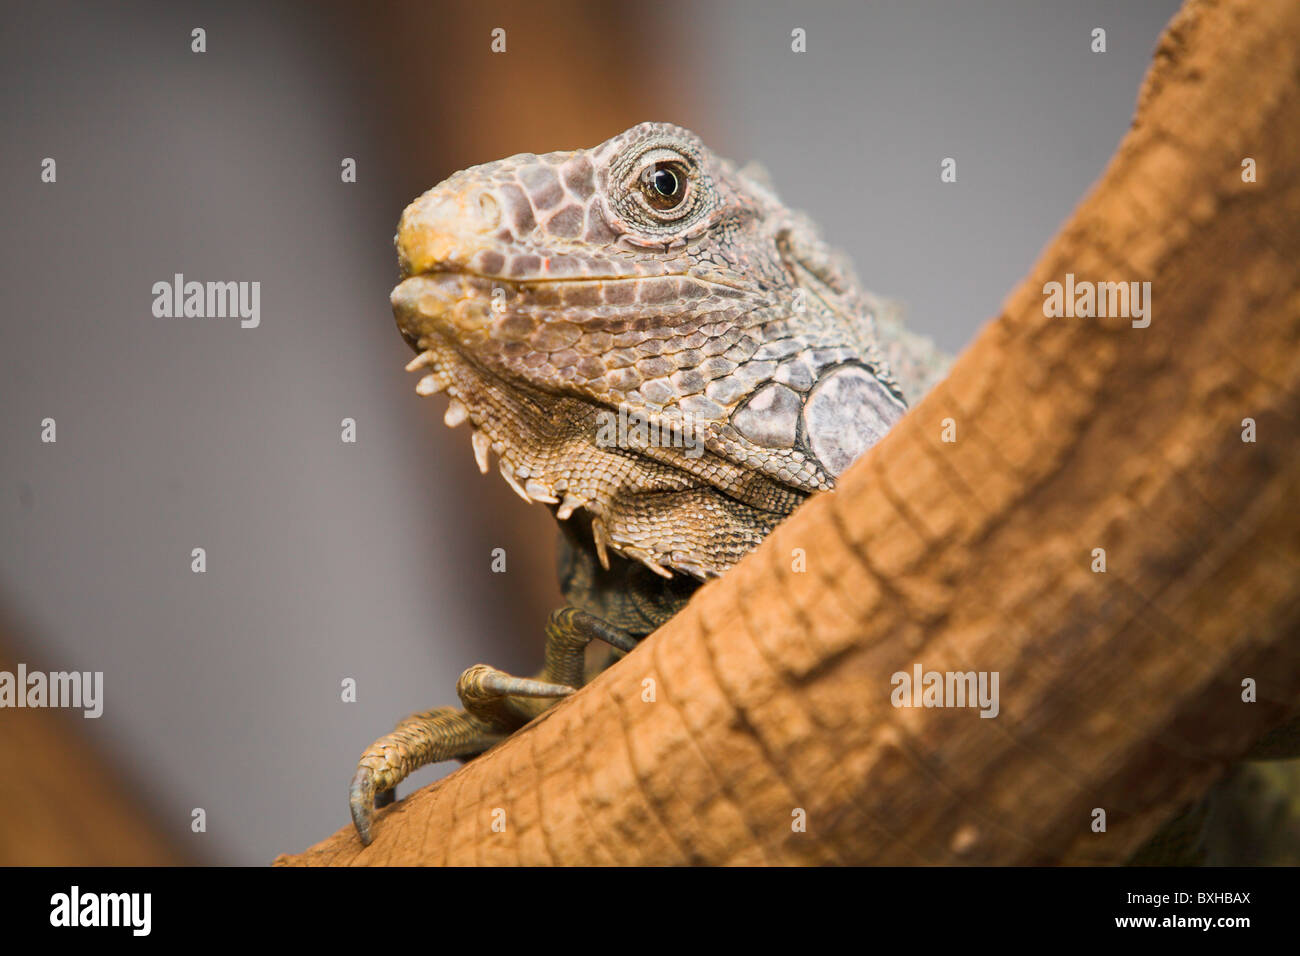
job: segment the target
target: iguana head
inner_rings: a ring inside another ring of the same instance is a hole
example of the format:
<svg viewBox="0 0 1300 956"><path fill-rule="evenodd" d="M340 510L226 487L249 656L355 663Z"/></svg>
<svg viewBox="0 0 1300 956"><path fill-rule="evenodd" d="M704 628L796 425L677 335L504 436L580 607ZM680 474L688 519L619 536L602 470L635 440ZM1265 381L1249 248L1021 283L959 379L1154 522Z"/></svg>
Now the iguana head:
<svg viewBox="0 0 1300 956"><path fill-rule="evenodd" d="M785 208L757 171L739 169L709 152L695 135L678 127L646 122L590 150L518 155L457 173L413 202L402 214L396 239L403 279L391 295L397 321L425 373L418 390L451 394L448 423L473 422L475 453L485 471L489 448L499 456L502 473L525 498L553 503L562 519L581 507L591 514L597 542L663 571L676 568L704 577L727 567L811 491L832 487L836 477L904 413L903 399L874 345L871 298L860 290L846 265L819 240L807 220ZM704 561L677 526L692 515L712 522L720 553ZM705 499L724 513L699 514Z"/></svg>

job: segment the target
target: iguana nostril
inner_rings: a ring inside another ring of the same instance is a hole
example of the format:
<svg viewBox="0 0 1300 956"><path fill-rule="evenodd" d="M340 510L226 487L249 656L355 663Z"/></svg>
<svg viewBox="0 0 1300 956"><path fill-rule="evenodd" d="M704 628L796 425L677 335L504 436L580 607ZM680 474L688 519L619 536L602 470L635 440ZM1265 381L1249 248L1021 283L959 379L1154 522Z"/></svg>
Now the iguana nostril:
<svg viewBox="0 0 1300 956"><path fill-rule="evenodd" d="M491 193L484 191L479 194L478 200L479 220L479 227L484 231L496 228L500 220L500 205Z"/></svg>

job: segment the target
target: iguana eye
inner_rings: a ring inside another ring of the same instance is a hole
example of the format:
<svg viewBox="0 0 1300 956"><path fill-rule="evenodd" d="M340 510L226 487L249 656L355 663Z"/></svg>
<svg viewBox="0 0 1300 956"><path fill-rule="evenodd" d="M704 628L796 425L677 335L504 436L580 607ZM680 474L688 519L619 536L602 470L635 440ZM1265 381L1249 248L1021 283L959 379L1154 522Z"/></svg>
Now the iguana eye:
<svg viewBox="0 0 1300 956"><path fill-rule="evenodd" d="M642 172L640 178L642 192L651 207L661 211L669 211L681 205L685 199L689 182L685 168L681 163L674 161L658 161L647 165Z"/></svg>
<svg viewBox="0 0 1300 956"><path fill-rule="evenodd" d="M640 241L649 246L661 246L665 243L686 238L693 230L697 233L707 227L716 205L716 192L704 163L705 157L688 142L656 140L650 143L638 142L625 152L614 156L610 163L610 196L612 210L620 221L627 226L626 233L633 243Z"/></svg>

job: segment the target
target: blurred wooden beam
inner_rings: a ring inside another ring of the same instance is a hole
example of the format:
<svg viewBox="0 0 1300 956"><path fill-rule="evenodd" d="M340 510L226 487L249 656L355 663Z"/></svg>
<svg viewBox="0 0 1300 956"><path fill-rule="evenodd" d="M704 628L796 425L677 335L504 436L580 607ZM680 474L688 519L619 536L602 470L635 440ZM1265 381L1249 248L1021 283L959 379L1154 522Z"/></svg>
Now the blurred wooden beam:
<svg viewBox="0 0 1300 956"><path fill-rule="evenodd" d="M151 819L146 806L81 731L82 714L54 709L0 709L0 850L0 866L135 866L174 865L191 862ZM0 634L0 671L15 673L19 659L32 671L44 668L29 656L20 657L9 644L9 634Z"/></svg>

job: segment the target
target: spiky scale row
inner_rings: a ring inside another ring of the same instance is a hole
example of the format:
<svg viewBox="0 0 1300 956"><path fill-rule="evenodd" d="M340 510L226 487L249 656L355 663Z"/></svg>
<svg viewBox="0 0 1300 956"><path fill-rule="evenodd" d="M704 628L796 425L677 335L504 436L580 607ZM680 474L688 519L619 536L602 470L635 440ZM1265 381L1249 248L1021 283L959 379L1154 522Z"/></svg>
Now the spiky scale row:
<svg viewBox="0 0 1300 956"><path fill-rule="evenodd" d="M489 453L491 449L491 442L489 437L483 432L476 430L471 434L471 442L477 466L482 474L486 475L489 471Z"/></svg>

